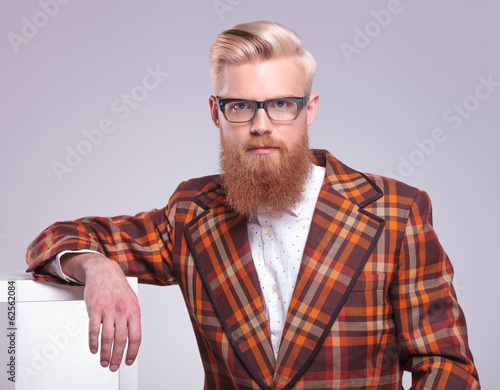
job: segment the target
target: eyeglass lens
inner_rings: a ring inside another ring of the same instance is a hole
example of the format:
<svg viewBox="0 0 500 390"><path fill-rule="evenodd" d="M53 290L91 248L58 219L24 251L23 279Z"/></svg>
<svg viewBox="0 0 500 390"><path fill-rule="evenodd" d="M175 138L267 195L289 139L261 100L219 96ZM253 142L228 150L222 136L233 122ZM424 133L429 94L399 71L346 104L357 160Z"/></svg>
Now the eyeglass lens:
<svg viewBox="0 0 500 390"><path fill-rule="evenodd" d="M272 120L283 121L293 120L297 116L298 106L296 102L291 100L281 99L268 102L267 107L267 113ZM234 101L232 102L228 102L225 106L225 112L227 120L238 122L250 121L258 108L254 102L242 101Z"/></svg>

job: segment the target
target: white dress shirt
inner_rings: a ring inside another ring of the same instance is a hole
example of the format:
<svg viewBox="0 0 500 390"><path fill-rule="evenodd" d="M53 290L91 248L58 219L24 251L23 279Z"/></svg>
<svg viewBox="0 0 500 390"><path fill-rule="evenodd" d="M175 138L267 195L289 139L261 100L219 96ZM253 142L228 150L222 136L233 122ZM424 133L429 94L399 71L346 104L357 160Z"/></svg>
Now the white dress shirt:
<svg viewBox="0 0 500 390"><path fill-rule="evenodd" d="M276 360L289 305L294 289L302 259L303 253L316 203L325 177L325 167L314 166L306 183L303 200L292 210L281 213L275 213L263 211L253 212L248 219L248 238L260 285L267 319L271 334L272 347ZM75 251L63 251L57 255L55 261L47 263L48 271L69 282L79 282L65 275L61 268L60 262L61 256L67 253L81 253L88 252L99 253L89 250L79 250Z"/></svg>
<svg viewBox="0 0 500 390"><path fill-rule="evenodd" d="M275 213L263 211L253 212L248 219L248 238L260 285L270 332L273 350L276 360L290 301L294 290L315 207L325 176L325 168L315 165L306 184L303 201L292 210L281 213Z"/></svg>

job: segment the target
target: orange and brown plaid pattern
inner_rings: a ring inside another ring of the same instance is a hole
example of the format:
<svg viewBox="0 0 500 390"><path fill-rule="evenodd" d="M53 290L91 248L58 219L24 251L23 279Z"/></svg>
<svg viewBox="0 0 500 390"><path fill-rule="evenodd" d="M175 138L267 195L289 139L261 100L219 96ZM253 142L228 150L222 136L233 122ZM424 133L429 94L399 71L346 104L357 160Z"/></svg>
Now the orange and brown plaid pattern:
<svg viewBox="0 0 500 390"><path fill-rule="evenodd" d="M402 371L412 372L413 389L479 389L478 375L468 346L465 320L452 287L452 267L432 228L430 205L426 194L394 180L361 174L345 166L325 151L315 151L318 164L326 167L326 178L319 197L283 333L278 359L274 360L264 307L247 237L246 219L224 205L224 195L217 176L194 179L179 185L166 208L130 217L90 218L55 224L44 231L29 247L27 257L29 268L39 279L52 280L56 278L44 274L44 264L62 250L93 249L120 263L125 274L138 276L142 282L160 284L178 284L184 296L197 339L205 371L205 389L402 389Z"/></svg>

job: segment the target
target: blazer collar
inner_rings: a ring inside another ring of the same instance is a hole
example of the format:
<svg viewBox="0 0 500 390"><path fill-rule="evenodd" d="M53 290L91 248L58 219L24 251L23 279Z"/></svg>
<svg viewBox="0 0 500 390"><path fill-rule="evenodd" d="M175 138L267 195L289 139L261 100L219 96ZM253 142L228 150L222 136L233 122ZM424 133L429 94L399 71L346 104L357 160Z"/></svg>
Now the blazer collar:
<svg viewBox="0 0 500 390"><path fill-rule="evenodd" d="M306 245L299 275L288 312L277 363L273 355L268 327L257 275L248 243L246 219L236 212L228 209L224 204L224 194L219 183L193 200L205 210L185 227L185 233L192 253L204 283L227 336L242 363L263 389L290 389L309 366L321 347L382 232L384 221L378 217L367 212L362 208L382 197L382 192L370 179L346 166L324 150L315 150L316 163L326 167L325 180L318 199Z"/></svg>

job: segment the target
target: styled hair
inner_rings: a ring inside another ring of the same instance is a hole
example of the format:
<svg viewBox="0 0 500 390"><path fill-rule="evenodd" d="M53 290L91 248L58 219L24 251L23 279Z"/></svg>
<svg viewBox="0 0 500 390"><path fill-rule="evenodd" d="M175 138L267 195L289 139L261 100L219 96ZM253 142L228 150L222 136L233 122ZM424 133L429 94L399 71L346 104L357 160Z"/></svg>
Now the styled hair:
<svg viewBox="0 0 500 390"><path fill-rule="evenodd" d="M226 65L237 65L268 60L283 59L289 59L295 63L304 76L304 87L307 94L311 93L313 80L316 69L316 63L312 55L307 51L303 49L300 37L292 30L280 24L267 21L258 21L247 23L239 24L219 34L210 49L210 72L216 95L222 89L222 74Z"/></svg>

